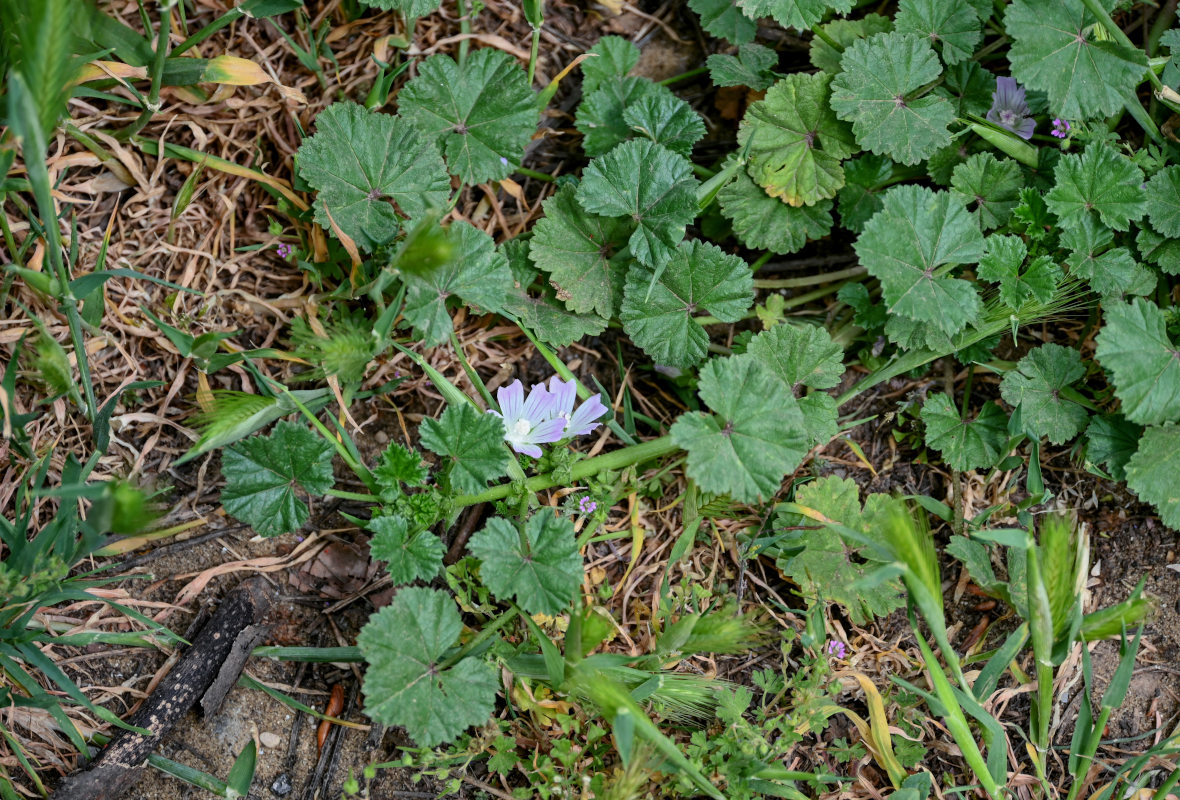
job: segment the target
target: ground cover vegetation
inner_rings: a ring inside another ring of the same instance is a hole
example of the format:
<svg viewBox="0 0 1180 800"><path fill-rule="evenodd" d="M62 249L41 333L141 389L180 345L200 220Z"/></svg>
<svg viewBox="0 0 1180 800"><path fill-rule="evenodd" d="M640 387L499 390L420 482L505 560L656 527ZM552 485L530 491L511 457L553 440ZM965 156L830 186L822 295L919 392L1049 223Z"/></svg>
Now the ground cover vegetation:
<svg viewBox="0 0 1180 800"><path fill-rule="evenodd" d="M339 647L273 646L256 652L273 660L363 666L359 704L372 729L404 732L395 756L338 779L333 795L378 797L381 772L432 782L433 790L505 797L1077 797L1166 799L1180 780L1177 717L1169 716L1148 736L1112 745L1107 723L1124 703L1158 602L1138 587L1098 608L1090 596L1095 538L1108 534L1045 473L1058 452L1077 475L1142 502L1155 527L1180 530L1180 42L1175 5L1094 0L900 0L691 0L683 10L708 53L664 81L642 74L640 46L609 32L583 51L546 58L560 6L393 0L308 4L293 0L98 4L39 0L1 3L3 249L5 518L0 533L0 798L41 795L127 723L56 663L69 648L171 649L185 640L139 604L113 558L210 521L181 522L168 475L219 488L214 506L267 547L336 523L381 567L360 597L392 586ZM112 206L93 230L71 174L151 191L144 162L185 166L155 218L154 239L201 259L203 236L172 245L214 175L233 176L258 236L209 260L251 258L266 266L248 299L276 312L263 333L237 329L225 286L116 261L127 223ZM165 104L215 113L269 94L290 135L280 153L251 133L220 157L197 120L169 133ZM220 797L247 796L258 765L253 742L221 776L154 755L156 769ZM876 438L944 479L944 492L879 482L865 445ZM218 50L226 35L265 29L301 72L296 80L246 49ZM1006 610L967 640L947 616L967 585L986 608ZM173 373L138 369L118 337L131 329L158 342ZM887 666L862 654L889 624L908 650ZM165 430L173 445L150 477L143 459ZM526 48L492 30L491 17L524 25ZM1099 679L1090 654L1104 640L1117 651ZM379 439L370 436L378 407L398 418ZM104 624L76 627L76 614L95 607ZM664 8L627 8L654 26ZM342 44L367 27L363 53ZM644 601L626 589L638 565ZM289 707L319 713L271 687Z"/></svg>

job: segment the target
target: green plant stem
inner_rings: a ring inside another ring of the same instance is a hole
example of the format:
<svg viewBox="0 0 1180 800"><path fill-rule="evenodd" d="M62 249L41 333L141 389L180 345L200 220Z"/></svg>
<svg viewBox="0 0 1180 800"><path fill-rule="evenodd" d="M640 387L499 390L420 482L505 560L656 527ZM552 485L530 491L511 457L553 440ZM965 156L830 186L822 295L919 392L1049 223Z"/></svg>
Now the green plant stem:
<svg viewBox="0 0 1180 800"><path fill-rule="evenodd" d="M457 0L457 11L459 18L461 34L470 34L471 30L471 23L466 0ZM470 39L464 38L459 43L457 55L457 62L461 71L466 61L469 49Z"/></svg>
<svg viewBox="0 0 1180 800"><path fill-rule="evenodd" d="M532 31L532 35L527 77L529 86L532 87L535 77L535 72L538 55L541 32L540 27L534 27Z"/></svg>
<svg viewBox="0 0 1180 800"><path fill-rule="evenodd" d="M455 654L445 660L437 667L437 671L442 672L460 661L491 637L494 633L516 618L519 613L517 606L512 606L481 629L479 633L458 650Z"/></svg>
<svg viewBox="0 0 1180 800"><path fill-rule="evenodd" d="M516 167L516 173L529 178L549 183L553 183L556 179L550 175L523 167Z"/></svg>
<svg viewBox="0 0 1180 800"><path fill-rule="evenodd" d="M673 452L679 449L669 435L661 437L617 450L578 462L570 469L567 480L559 480L551 474L535 476L524 481L524 488L531 492L541 491L565 483L573 483L603 471L620 469L655 459ZM453 507L458 508L503 499L511 493L514 484L506 483L488 489L476 495L464 495L453 499Z"/></svg>
<svg viewBox="0 0 1180 800"><path fill-rule="evenodd" d="M751 271L752 273L756 273L760 269L768 263L774 254L769 251L767 251L750 265Z"/></svg>
<svg viewBox="0 0 1180 800"><path fill-rule="evenodd" d="M814 36L827 44L838 54L843 53L844 47L825 32L822 28L822 26L816 26L812 31Z"/></svg>
<svg viewBox="0 0 1180 800"><path fill-rule="evenodd" d="M3 241L14 266L25 268L22 251L17 246L6 215L2 212L2 208L5 198L4 194L0 193L0 231L3 235Z"/></svg>
<svg viewBox="0 0 1180 800"><path fill-rule="evenodd" d="M754 288L769 289L796 288L839 281L866 274L867 270L862 266L854 267L834 272L817 275L785 279L754 279Z"/></svg>
<svg viewBox="0 0 1180 800"><path fill-rule="evenodd" d="M1160 37L1171 27L1177 15L1178 0L1168 0L1160 14L1150 28L1146 41L1146 50L1149 56L1153 56L1157 54Z"/></svg>
<svg viewBox="0 0 1180 800"><path fill-rule="evenodd" d="M138 134L161 108L160 95L165 62L169 54L169 26L170 12L173 2L165 0L160 5L161 12L154 59L150 69L150 86L144 109L131 125L115 133L115 138L120 141L125 141Z"/></svg>
<svg viewBox="0 0 1180 800"><path fill-rule="evenodd" d="M786 299L782 308L787 309L805 305L810 302L838 291L840 287L849 280L838 284L831 284L795 297ZM711 316L706 315L692 318L698 323L703 326L718 324L723 324L723 321ZM750 318L756 315L752 312L743 318Z"/></svg>
<svg viewBox="0 0 1180 800"><path fill-rule="evenodd" d="M466 375L478 392L488 408L496 408L497 406L485 384L478 374L471 366L453 329L450 334L451 346L455 352Z"/></svg>
<svg viewBox="0 0 1180 800"><path fill-rule="evenodd" d="M699 67L657 82L659 85L668 86L697 76L708 72L708 67Z"/></svg>
<svg viewBox="0 0 1180 800"><path fill-rule="evenodd" d="M354 500L364 502L378 503L382 500L375 495L364 493L357 493L333 488L327 491L328 495L344 499Z"/></svg>

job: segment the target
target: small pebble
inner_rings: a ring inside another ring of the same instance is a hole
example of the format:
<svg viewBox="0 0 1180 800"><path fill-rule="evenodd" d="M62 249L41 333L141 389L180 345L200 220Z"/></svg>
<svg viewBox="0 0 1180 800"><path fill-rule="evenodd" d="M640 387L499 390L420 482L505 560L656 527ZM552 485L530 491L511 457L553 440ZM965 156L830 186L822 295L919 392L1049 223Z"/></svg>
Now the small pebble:
<svg viewBox="0 0 1180 800"><path fill-rule="evenodd" d="M271 732L264 732L259 735L259 739L264 748L273 749L279 747L282 741L280 736Z"/></svg>
<svg viewBox="0 0 1180 800"><path fill-rule="evenodd" d="M285 796L291 792L293 788L289 777L286 773L282 773L274 780L270 788L272 793L280 797Z"/></svg>

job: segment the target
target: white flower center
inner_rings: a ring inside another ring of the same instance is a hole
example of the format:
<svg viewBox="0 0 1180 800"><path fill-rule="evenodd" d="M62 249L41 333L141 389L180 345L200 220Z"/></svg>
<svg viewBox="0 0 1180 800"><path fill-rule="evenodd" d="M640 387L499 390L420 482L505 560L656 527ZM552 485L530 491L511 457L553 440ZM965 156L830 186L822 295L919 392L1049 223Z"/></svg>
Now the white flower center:
<svg viewBox="0 0 1180 800"><path fill-rule="evenodd" d="M524 437L531 431L532 426L529 420L521 418L514 422L511 427L511 434L515 437Z"/></svg>

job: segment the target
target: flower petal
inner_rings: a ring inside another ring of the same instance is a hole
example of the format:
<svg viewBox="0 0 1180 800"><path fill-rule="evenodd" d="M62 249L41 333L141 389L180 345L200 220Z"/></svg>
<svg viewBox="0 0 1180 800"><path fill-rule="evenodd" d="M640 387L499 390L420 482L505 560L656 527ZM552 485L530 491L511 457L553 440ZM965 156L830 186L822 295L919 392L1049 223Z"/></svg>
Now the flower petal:
<svg viewBox="0 0 1180 800"><path fill-rule="evenodd" d="M564 418L558 417L540 422L523 438L527 441L534 443L549 443L558 441L563 438L566 422Z"/></svg>
<svg viewBox="0 0 1180 800"><path fill-rule="evenodd" d="M1032 138L1036 125L1035 120L1029 117L1020 120L1018 126L1014 132L1023 139L1028 140Z"/></svg>
<svg viewBox="0 0 1180 800"><path fill-rule="evenodd" d="M609 410L602 402L599 395L593 395L588 399L573 413L566 428L565 436L578 436L590 433L602 423L594 421L600 419Z"/></svg>
<svg viewBox="0 0 1180 800"><path fill-rule="evenodd" d="M523 404L522 416L527 419L534 426L553 416L551 412L555 404L555 397L545 388L544 384L534 384Z"/></svg>
<svg viewBox="0 0 1180 800"><path fill-rule="evenodd" d="M576 392L576 380L563 381L556 375L550 379L549 390L555 399L553 417L559 416L568 419L572 414L577 397Z"/></svg>
<svg viewBox="0 0 1180 800"><path fill-rule="evenodd" d="M540 448L532 444L514 443L511 446L515 452L530 456L534 458L541 458L542 452Z"/></svg>
<svg viewBox="0 0 1180 800"><path fill-rule="evenodd" d="M503 417L509 424L520 417L523 410L524 401L523 384L518 378L510 384L497 390L497 398Z"/></svg>

